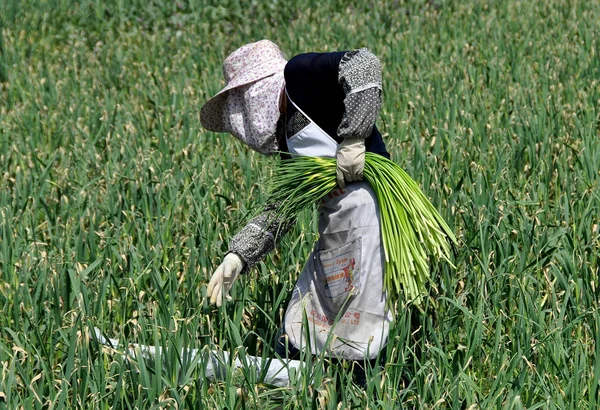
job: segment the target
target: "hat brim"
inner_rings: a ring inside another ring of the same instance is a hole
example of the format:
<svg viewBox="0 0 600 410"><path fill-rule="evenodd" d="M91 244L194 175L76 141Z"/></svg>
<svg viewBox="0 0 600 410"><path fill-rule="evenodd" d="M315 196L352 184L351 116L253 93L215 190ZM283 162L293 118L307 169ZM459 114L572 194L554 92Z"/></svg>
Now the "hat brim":
<svg viewBox="0 0 600 410"><path fill-rule="evenodd" d="M204 127L210 131L217 132L224 132L228 131L223 119L223 115L227 93L231 90L260 80L271 76L283 70L287 62L284 60L275 64L271 62L264 63L260 65L254 70L236 77L236 78L229 82L226 87L221 90L204 104L201 109L201 122ZM209 115L209 113L221 113L221 115Z"/></svg>

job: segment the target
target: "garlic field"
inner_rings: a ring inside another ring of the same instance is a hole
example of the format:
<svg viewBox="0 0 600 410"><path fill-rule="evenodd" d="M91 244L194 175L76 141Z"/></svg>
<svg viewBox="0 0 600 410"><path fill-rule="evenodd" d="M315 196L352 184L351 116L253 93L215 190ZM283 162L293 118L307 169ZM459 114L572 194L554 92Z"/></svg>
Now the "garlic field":
<svg viewBox="0 0 600 410"><path fill-rule="evenodd" d="M600 374L600 54L600 5L599 1L373 0L346 1L216 0L0 0L0 306L0 409L183 409L592 409L598 407ZM264 187L278 160L255 154L229 135L206 132L199 123L200 106L223 87L222 59L242 44L264 38L275 41L289 57L307 51L333 51L367 47L380 58L383 68L383 108L377 123L393 159L416 181L460 241L453 254L454 268L445 262L432 264L429 293L419 308L399 303L382 366L367 370L367 387L355 386L348 364L329 365L327 358L305 356L305 365L292 373L288 386L268 384L257 368L226 366L219 380L206 379L206 360L190 360L181 349L225 350L238 357L270 358L292 287L316 238L316 210L305 211L274 253L235 284L229 302L217 309L205 299L206 287L231 238L265 202ZM147 360L101 345L94 329L124 344L136 343L164 348L161 360Z"/></svg>

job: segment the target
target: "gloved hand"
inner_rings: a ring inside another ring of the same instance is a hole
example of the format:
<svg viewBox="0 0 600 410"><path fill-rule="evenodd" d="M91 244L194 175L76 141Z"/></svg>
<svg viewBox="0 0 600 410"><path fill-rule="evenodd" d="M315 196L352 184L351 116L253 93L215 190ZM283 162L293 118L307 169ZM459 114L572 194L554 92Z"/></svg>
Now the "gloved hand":
<svg viewBox="0 0 600 410"><path fill-rule="evenodd" d="M345 182L359 181L363 180L363 174L365 158L365 148L364 139L351 139L345 138L339 145L337 151L337 168L336 170L337 182L340 188L345 188Z"/></svg>
<svg viewBox="0 0 600 410"><path fill-rule="evenodd" d="M223 260L212 276L207 288L207 297L210 297L210 304L216 304L219 308L222 304L223 295L229 296L227 295L232 286L244 267L244 262L236 253L228 253Z"/></svg>

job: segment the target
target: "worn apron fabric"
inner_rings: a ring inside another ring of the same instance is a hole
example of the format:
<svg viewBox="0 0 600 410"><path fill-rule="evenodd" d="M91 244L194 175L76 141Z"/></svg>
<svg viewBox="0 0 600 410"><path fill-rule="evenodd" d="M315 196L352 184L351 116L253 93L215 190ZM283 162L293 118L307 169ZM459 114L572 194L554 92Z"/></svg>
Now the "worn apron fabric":
<svg viewBox="0 0 600 410"><path fill-rule="evenodd" d="M330 357L358 360L375 358L386 342L392 317L390 312L386 311L386 294L383 290L383 277L384 255L380 234L379 212L376 197L369 184L365 182L349 183L344 189L337 188L321 200L319 208L319 238L296 284L285 315L284 328L290 342L296 348L318 354L323 352ZM335 157L338 144L303 112L288 96L288 100L310 121L309 125L287 139L289 153L306 156Z"/></svg>

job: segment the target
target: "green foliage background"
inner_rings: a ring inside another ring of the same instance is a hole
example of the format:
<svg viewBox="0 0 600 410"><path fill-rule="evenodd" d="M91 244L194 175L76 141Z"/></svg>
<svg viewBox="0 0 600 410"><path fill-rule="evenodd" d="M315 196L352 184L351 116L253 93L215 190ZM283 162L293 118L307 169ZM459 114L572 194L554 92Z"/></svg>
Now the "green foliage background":
<svg viewBox="0 0 600 410"><path fill-rule="evenodd" d="M600 2L546 1L323 1L0 0L0 306L0 408L325 408L580 409L597 407L600 372L599 256L600 252L600 56ZM371 372L365 392L352 385L348 370L335 366L323 369L318 360L286 389L263 385L250 371L230 372L223 383L206 383L201 364L188 370L173 348L164 361L148 365L100 349L92 335L94 326L117 339L174 348L210 346L268 356L293 284L315 237L314 214L305 214L279 249L233 289L234 302L217 311L203 299L209 276L226 249L228 239L263 202L262 185L274 161L252 153L229 136L205 132L199 122L200 105L223 86L221 64L226 55L244 43L264 38L274 40L290 57L299 52L343 50L366 46L380 57L384 70L384 106L378 123L394 159L415 178L463 242L456 255L456 271L445 265L435 266L430 295L422 312L401 305L386 353L387 365ZM302 383L310 376L315 382L308 388Z"/></svg>

